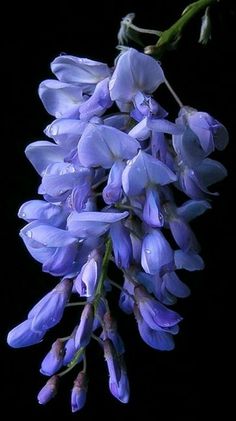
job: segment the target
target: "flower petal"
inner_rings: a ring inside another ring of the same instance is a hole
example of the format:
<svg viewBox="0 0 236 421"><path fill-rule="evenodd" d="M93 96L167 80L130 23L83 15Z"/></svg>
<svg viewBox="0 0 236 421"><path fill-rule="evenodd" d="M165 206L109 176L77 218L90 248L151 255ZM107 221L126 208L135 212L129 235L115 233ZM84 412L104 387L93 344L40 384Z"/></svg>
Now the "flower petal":
<svg viewBox="0 0 236 421"><path fill-rule="evenodd" d="M130 161L124 171L122 176L122 180L123 188L126 194L131 196L138 195L142 193L144 188L150 184L165 185L174 181L176 181L176 176L167 166L157 159L154 158L150 155L140 150L136 156Z"/></svg>
<svg viewBox="0 0 236 421"><path fill-rule="evenodd" d="M28 145L26 149L25 148L25 153L28 159L39 174L42 175L48 166L54 163L64 162L64 158L65 154L64 150L59 146L52 143L48 141L37 141Z"/></svg>
<svg viewBox="0 0 236 421"><path fill-rule="evenodd" d="M55 58L51 65L52 71L60 81L69 83L73 82L81 84L97 84L97 83L110 75L110 70L106 64L85 58L80 58L75 56L69 55L62 55Z"/></svg>
<svg viewBox="0 0 236 421"><path fill-rule="evenodd" d="M160 273L161 269L166 266L172 264L174 256L173 250L171 248L168 242L165 238L161 231L157 229L153 229L150 233L145 236L142 245L142 249L141 262L142 266L146 273L153 274Z"/></svg>
<svg viewBox="0 0 236 421"><path fill-rule="evenodd" d="M104 234L109 228L111 224L119 221L125 218L130 214L126 211L121 213L96 212L84 212L80 213L74 212L71 213L68 219L68 228L71 233L81 238L84 238L92 236L96 237Z"/></svg>
<svg viewBox="0 0 236 421"><path fill-rule="evenodd" d="M47 112L57 118L59 118L63 116L68 117L79 117L79 111L78 107L84 101L83 97L83 93L81 88L72 84L64 83L54 80L45 80L40 84L39 89L39 95Z"/></svg>
<svg viewBox="0 0 236 421"><path fill-rule="evenodd" d="M206 210L211 209L211 207L210 203L205 200L189 200L186 202L178 208L177 207L177 211L178 215L186 220L187 223L204 213Z"/></svg>
<svg viewBox="0 0 236 421"><path fill-rule="evenodd" d="M42 339L45 333L45 331L35 331L31 330L31 328L32 320L26 320L17 326L8 333L7 340L8 345L9 345L14 348L17 348L29 346L39 343Z"/></svg>
<svg viewBox="0 0 236 421"><path fill-rule="evenodd" d="M161 83L164 82L164 74L158 62L149 56L139 52L133 48L129 48L126 52L120 55L114 72L110 82L110 91L112 100L128 102L132 100L138 91L140 91L148 94L154 92Z"/></svg>
<svg viewBox="0 0 236 421"><path fill-rule="evenodd" d="M176 269L185 269L189 271L202 270L204 267L204 263L202 258L197 254L190 252L187 253L181 250L176 250L174 253L174 258Z"/></svg>
<svg viewBox="0 0 236 421"><path fill-rule="evenodd" d="M175 296L180 298L184 298L190 295L190 290L188 286L182 282L176 274L175 272L169 272L163 275L163 280L168 291Z"/></svg>
<svg viewBox="0 0 236 421"><path fill-rule="evenodd" d="M18 214L19 217L22 218L28 222L35 221L33 220L38 220L46 222L54 226L59 226L65 222L68 213L64 210L62 206L49 203L45 201L41 200L32 200L23 204L20 208Z"/></svg>
<svg viewBox="0 0 236 421"><path fill-rule="evenodd" d="M132 158L137 152L140 147L139 143L134 139L128 135L113 127L102 125L89 124L83 134L78 145L78 154L81 164L86 167L94 167L101 166L104 168L110 168L115 160L120 159L126 160Z"/></svg>

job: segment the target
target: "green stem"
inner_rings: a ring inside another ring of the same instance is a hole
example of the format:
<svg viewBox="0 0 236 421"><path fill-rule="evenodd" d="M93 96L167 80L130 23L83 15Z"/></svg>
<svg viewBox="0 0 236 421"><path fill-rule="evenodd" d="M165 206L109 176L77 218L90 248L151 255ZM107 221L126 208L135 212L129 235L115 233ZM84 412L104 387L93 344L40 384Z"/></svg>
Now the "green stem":
<svg viewBox="0 0 236 421"><path fill-rule="evenodd" d="M85 306L87 303L87 301L83 301L85 302L71 302L67 304L66 303L66 307L82 306Z"/></svg>
<svg viewBox="0 0 236 421"><path fill-rule="evenodd" d="M150 54L156 58L160 58L164 52L176 43L177 43L181 36L184 28L189 22L195 16L201 11L214 3L218 2L220 0L198 0L187 7L182 14L182 16L168 29L162 32L160 37L156 45L150 46L145 47L145 54Z"/></svg>
<svg viewBox="0 0 236 421"><path fill-rule="evenodd" d="M80 348L76 353L74 358L73 359L67 366L68 368L58 374L59 377L61 377L63 376L72 370L77 364L79 360L81 355L84 351L84 348Z"/></svg>
<svg viewBox="0 0 236 421"><path fill-rule="evenodd" d="M112 248L111 239L108 239L106 245L106 247L104 257L103 259L101 272L97 287L95 297L95 304L94 302L95 307L95 311L96 313L96 308L99 300L103 292L103 285L105 280L107 276L108 265L110 260Z"/></svg>
<svg viewBox="0 0 236 421"><path fill-rule="evenodd" d="M85 373L86 373L87 365L87 363L86 354L84 350L83 359L83 370L81 370Z"/></svg>

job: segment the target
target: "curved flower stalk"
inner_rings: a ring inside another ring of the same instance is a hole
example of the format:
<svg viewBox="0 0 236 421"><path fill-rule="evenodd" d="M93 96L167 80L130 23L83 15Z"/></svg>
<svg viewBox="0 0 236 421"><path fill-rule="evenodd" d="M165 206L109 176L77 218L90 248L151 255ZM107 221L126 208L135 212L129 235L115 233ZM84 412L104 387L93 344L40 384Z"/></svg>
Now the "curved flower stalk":
<svg viewBox="0 0 236 421"><path fill-rule="evenodd" d="M33 142L25 149L27 157L41 177L38 192L41 198L24 203L19 210L19 217L27 222L20 234L30 254L42 264L42 270L60 278L59 283L31 309L26 320L14 328L8 335L8 345L17 348L37 344L43 340L48 330L59 324L65 311L75 308L75 324L72 332L64 332L65 337L56 338L41 365L40 373L50 377L38 395L39 404L45 404L56 395L62 377L69 371L78 369L71 395L71 412L79 411L85 404L88 387L86 349L95 338L103 351L109 375L108 386L112 395L123 403L128 403L130 390L124 358L125 348L110 307L109 294L116 285L121 291L119 304L122 311L135 317L141 338L151 347L161 351L171 351L175 346L174 337L178 332L182 316L169 308L179 298L188 297L190 288L182 282L178 274L179 268L191 271L203 269L204 263L199 254L200 247L190 226L191 220L199 216L211 207L209 200L215 193L207 188L226 176L226 170L220 163L209 157L216 149L223 150L228 143L228 134L224 126L208 114L188 107L181 107L175 122L168 120L167 113L152 95L165 80L164 71L155 59L129 47L119 55L114 68L92 60L65 55L57 57L50 66L57 79L41 82L39 95L47 111L56 118L45 130L47 140ZM110 260L114 262L123 275L123 284L118 284L107 275ZM177 206L175 201L179 189L186 195L186 201ZM118 109L114 114L114 104Z"/></svg>

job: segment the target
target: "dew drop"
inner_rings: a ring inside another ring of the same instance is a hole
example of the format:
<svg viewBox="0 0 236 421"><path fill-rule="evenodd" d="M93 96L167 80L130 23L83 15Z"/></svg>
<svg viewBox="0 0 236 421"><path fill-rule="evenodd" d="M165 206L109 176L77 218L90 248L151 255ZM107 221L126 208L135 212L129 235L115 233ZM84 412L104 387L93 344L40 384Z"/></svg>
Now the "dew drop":
<svg viewBox="0 0 236 421"><path fill-rule="evenodd" d="M159 220L162 225L164 222L164 217L162 213L158 213L160 214L157 216L159 216Z"/></svg>
<svg viewBox="0 0 236 421"><path fill-rule="evenodd" d="M32 238L33 236L33 235L32 231L27 231L26 234L27 237Z"/></svg>
<svg viewBox="0 0 236 421"><path fill-rule="evenodd" d="M147 254L151 254L151 250L149 249L145 249L145 253Z"/></svg>
<svg viewBox="0 0 236 421"><path fill-rule="evenodd" d="M25 212L21 212L20 215L23 219L24 218L26 217L26 213Z"/></svg>

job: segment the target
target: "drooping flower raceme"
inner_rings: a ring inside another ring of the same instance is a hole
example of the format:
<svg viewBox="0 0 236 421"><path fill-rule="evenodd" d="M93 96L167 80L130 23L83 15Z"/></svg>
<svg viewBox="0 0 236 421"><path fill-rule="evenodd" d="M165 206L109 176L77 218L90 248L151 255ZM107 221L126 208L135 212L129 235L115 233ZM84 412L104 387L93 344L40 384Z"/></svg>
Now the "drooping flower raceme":
<svg viewBox="0 0 236 421"><path fill-rule="evenodd" d="M39 95L46 109L55 119L45 130L46 140L32 143L25 149L27 157L41 177L38 192L41 198L24 203L19 210L19 217L27 222L20 234L29 252L42 266L43 271L60 278L56 286L31 309L26 320L14 328L8 335L8 345L17 348L36 344L43 340L48 331L60 322L67 307L82 308L80 319L75 315L74 331L63 332L64 337L56 338L41 364L41 374L50 377L38 395L39 404L45 404L56 395L60 379L66 372L79 366L71 396L71 408L74 413L84 406L88 387L86 368L86 350L92 339L97 340L103 350L109 376L108 386L112 395L125 404L129 399L129 384L124 358L125 349L109 304L109 294L116 285L121 291L119 305L125 313L134 315L141 338L150 346L163 352L174 349L174 337L178 332L182 317L169 307L179 298L188 297L190 288L182 282L178 274L179 268L191 271L203 269L204 264L199 254L199 245L190 225L190 221L210 208L209 199L215 193L207 188L227 175L226 170L220 163L208 157L216 149L222 150L228 143L228 135L224 126L208 114L183 106L175 122L168 121L166 112L152 95L165 80L163 69L156 60L130 47L121 53L114 68L92 60L64 55L57 57L50 66L56 78L42 82L39 88ZM123 276L123 284L118 284L107 277L108 265L112 259ZM185 203L177 206L174 201L179 189L187 196Z"/></svg>

